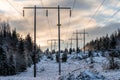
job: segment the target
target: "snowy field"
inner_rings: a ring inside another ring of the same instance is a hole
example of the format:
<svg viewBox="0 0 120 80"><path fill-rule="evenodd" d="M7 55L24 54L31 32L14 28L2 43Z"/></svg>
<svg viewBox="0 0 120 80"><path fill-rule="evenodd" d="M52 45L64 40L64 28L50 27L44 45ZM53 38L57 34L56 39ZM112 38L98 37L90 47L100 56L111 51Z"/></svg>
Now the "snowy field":
<svg viewBox="0 0 120 80"><path fill-rule="evenodd" d="M69 55L68 58L67 62L62 63L62 71L61 76L62 80L67 80L69 79L67 77L71 75L72 75L72 78L68 80L71 80L120 80L120 71L119 69L115 70L104 70L103 67L102 63L105 62L107 62L107 59L105 57L97 56L99 57L94 57L93 59L94 63L92 64L90 64L90 58L88 58L80 60L78 57L78 56L81 57L81 55L75 54L71 54L73 55ZM46 56L44 56L41 61L37 64L37 76L35 79L33 76L33 66L32 66L25 71L27 72L23 72L13 76L4 76L0 77L0 80L60 80L59 77L61 77L58 74L58 63L54 60L47 59ZM89 79L76 79L75 77L79 75L80 74L81 74L85 76L86 77L92 77ZM103 79L98 78L100 77L102 76L105 78Z"/></svg>

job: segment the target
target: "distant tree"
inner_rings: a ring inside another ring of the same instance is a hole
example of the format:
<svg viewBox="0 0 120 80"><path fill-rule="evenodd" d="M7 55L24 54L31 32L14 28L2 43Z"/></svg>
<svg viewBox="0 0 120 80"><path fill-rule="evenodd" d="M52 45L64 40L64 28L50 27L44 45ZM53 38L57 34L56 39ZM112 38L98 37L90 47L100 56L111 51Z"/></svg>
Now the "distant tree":
<svg viewBox="0 0 120 80"><path fill-rule="evenodd" d="M24 48L26 53L26 57L27 65L30 66L31 66L31 65L33 62L33 57L32 59L33 55L33 44L32 39L30 35L31 34L27 34L26 38L25 36L24 44ZM38 50L37 51L38 53Z"/></svg>
<svg viewBox="0 0 120 80"><path fill-rule="evenodd" d="M73 48L73 52L75 52L75 48Z"/></svg>
<svg viewBox="0 0 120 80"><path fill-rule="evenodd" d="M90 57L90 64L93 64L93 54L91 50L89 50L88 53L88 57Z"/></svg>
<svg viewBox="0 0 120 80"><path fill-rule="evenodd" d="M17 34L16 30L15 28L12 32L12 41L14 41L13 44L15 48L18 42L19 38Z"/></svg>
<svg viewBox="0 0 120 80"><path fill-rule="evenodd" d="M21 37L19 35L16 30L17 29L15 29L11 31L10 26L8 22L0 22L0 75L12 75L17 73L18 72L25 71L29 64L30 65L32 64L32 60L33 46L32 38L31 37L29 33L25 38L25 40ZM41 49L37 47L37 44L36 47L36 53L37 63L39 60L41 52L42 53Z"/></svg>
<svg viewBox="0 0 120 80"><path fill-rule="evenodd" d="M52 54L55 54L55 50L52 50Z"/></svg>
<svg viewBox="0 0 120 80"><path fill-rule="evenodd" d="M66 53L68 53L68 49L66 47L64 51Z"/></svg>
<svg viewBox="0 0 120 80"><path fill-rule="evenodd" d="M31 34L28 34L25 39L25 46L28 51L33 51L33 44L32 39L30 35Z"/></svg>
<svg viewBox="0 0 120 80"><path fill-rule="evenodd" d="M79 46L76 51L77 51L78 54L80 51Z"/></svg>
<svg viewBox="0 0 120 80"><path fill-rule="evenodd" d="M100 50L100 46L99 39L97 38L94 43L95 47L94 45L95 50Z"/></svg>
<svg viewBox="0 0 120 80"><path fill-rule="evenodd" d="M5 52L1 46L0 48L0 61L5 61L6 59L6 54L3 52Z"/></svg>
<svg viewBox="0 0 120 80"><path fill-rule="evenodd" d="M18 49L19 53L23 54L24 52L24 42L22 38L21 38L18 44Z"/></svg>
<svg viewBox="0 0 120 80"><path fill-rule="evenodd" d="M65 51L62 56L62 62L66 62L67 60L67 53Z"/></svg>
<svg viewBox="0 0 120 80"><path fill-rule="evenodd" d="M56 56L56 62L59 62L59 53L57 51Z"/></svg>
<svg viewBox="0 0 120 80"><path fill-rule="evenodd" d="M12 75L16 74L16 65L15 64L13 55L11 55L9 61L9 65L8 69L10 69L6 72L8 72L8 74Z"/></svg>
<svg viewBox="0 0 120 80"><path fill-rule="evenodd" d="M8 66L7 61L7 57L5 53L5 52L1 46L0 48L0 75L7 75L7 70Z"/></svg>
<svg viewBox="0 0 120 80"><path fill-rule="evenodd" d="M66 47L62 56L62 62L66 62L67 60L68 49Z"/></svg>
<svg viewBox="0 0 120 80"><path fill-rule="evenodd" d="M110 42L110 47L111 49L115 49L116 45L116 40L113 34L112 34L110 38L111 39Z"/></svg>
<svg viewBox="0 0 120 80"><path fill-rule="evenodd" d="M69 49L69 54L71 54L72 53L72 49L70 47Z"/></svg>
<svg viewBox="0 0 120 80"><path fill-rule="evenodd" d="M25 53L24 44L24 40L21 38L20 37L18 44L18 51L17 55L18 59L17 57L17 63L16 61L17 65L17 68L18 72L22 72L26 70L27 66L26 56L27 56Z"/></svg>
<svg viewBox="0 0 120 80"><path fill-rule="evenodd" d="M108 36L108 33L105 38L106 38L106 41L105 41L107 45L105 45L105 49L108 50L110 47L110 40Z"/></svg>
<svg viewBox="0 0 120 80"><path fill-rule="evenodd" d="M101 50L105 51L103 50L115 49L118 44L116 43L119 43L120 39L120 29L117 29L119 30L110 35L110 38L107 33L106 36L101 37L91 41L85 45L87 46L85 47L92 48L95 50Z"/></svg>

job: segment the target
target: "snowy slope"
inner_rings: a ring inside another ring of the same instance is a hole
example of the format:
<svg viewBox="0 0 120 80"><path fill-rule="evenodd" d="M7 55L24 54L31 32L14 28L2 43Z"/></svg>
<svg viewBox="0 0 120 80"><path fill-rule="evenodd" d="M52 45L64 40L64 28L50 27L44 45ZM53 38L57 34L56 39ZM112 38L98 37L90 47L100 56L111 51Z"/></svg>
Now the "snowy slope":
<svg viewBox="0 0 120 80"><path fill-rule="evenodd" d="M102 75L106 78L103 80L119 80L120 78L120 70L111 70L111 71L109 70L107 71L102 68L102 63L107 61L108 60L104 57L95 57L93 58L94 64L90 64L90 58L79 60L77 60L79 59L74 57L81 57L80 55L72 54L73 55L69 55L68 61L66 63L62 63L62 74L61 76L64 77L64 80L67 80L66 76L69 77L69 73L75 75L74 77L80 75L83 77L84 77L83 75L92 77L94 78L90 78L92 79L95 78L96 80L95 76L99 76ZM58 80L58 79L60 76L58 74L58 63L54 60L47 59L45 55L42 60L37 64L37 75L36 79L33 78L33 66L29 67L26 72L23 72L19 74L12 76L2 77L4 76L0 77L0 80ZM80 80L78 79L70 79L73 80ZM93 65L93 68L89 67L92 65ZM100 75L97 75L98 74Z"/></svg>

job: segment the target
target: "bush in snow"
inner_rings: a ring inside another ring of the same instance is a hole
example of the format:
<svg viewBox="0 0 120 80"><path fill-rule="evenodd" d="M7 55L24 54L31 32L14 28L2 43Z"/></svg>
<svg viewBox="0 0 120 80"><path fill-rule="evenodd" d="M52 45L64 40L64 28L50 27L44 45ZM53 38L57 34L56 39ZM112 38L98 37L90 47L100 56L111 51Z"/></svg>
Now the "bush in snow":
<svg viewBox="0 0 120 80"><path fill-rule="evenodd" d="M62 58L62 62L66 62L67 60L67 53L63 53Z"/></svg>
<svg viewBox="0 0 120 80"><path fill-rule="evenodd" d="M110 69L118 69L119 67L117 63L116 65L114 58L116 53L113 51L108 55L110 56L109 61L110 65Z"/></svg>
<svg viewBox="0 0 120 80"><path fill-rule="evenodd" d="M52 54L55 54L55 50L52 50Z"/></svg>
<svg viewBox="0 0 120 80"><path fill-rule="evenodd" d="M44 67L39 67L38 69L37 67L37 72L41 72L40 73L46 70L45 69Z"/></svg>
<svg viewBox="0 0 120 80"><path fill-rule="evenodd" d="M116 58L116 52L114 51L112 51L106 54L109 54L106 56L108 61L104 62L103 64L103 68L106 69L119 69L120 67L119 62L120 64L120 61L118 60L116 60L115 56Z"/></svg>
<svg viewBox="0 0 120 80"><path fill-rule="evenodd" d="M59 80L99 80L97 79L101 80L104 80L106 78L104 76L99 74L100 73L95 73L91 71L87 70L84 70L86 71L81 72L78 74L72 73L65 76L65 75L60 77Z"/></svg>
<svg viewBox="0 0 120 80"><path fill-rule="evenodd" d="M62 55L62 62L66 62L67 60L68 49L65 49L64 53Z"/></svg>
<svg viewBox="0 0 120 80"><path fill-rule="evenodd" d="M73 52L75 52L75 48L73 48Z"/></svg>
<svg viewBox="0 0 120 80"><path fill-rule="evenodd" d="M57 51L56 56L56 62L59 62L59 55Z"/></svg>
<svg viewBox="0 0 120 80"><path fill-rule="evenodd" d="M93 55L92 51L88 51L88 57L90 57L90 62L92 65L93 61Z"/></svg>
<svg viewBox="0 0 120 80"><path fill-rule="evenodd" d="M76 78L76 80L94 80L99 79L104 80L105 79L104 76L100 75L99 73L95 73L91 71L86 70L86 71L81 72Z"/></svg>
<svg viewBox="0 0 120 80"><path fill-rule="evenodd" d="M69 54L73 53L72 52L72 48L69 49Z"/></svg>
<svg viewBox="0 0 120 80"><path fill-rule="evenodd" d="M67 76L63 76L59 77L59 79L57 80L76 80L76 78L74 74L70 74L70 72Z"/></svg>
<svg viewBox="0 0 120 80"><path fill-rule="evenodd" d="M47 58L53 60L53 57L51 53L49 53L48 55L47 53Z"/></svg>
<svg viewBox="0 0 120 80"><path fill-rule="evenodd" d="M11 65L12 61L11 59L11 63L8 63L6 54L3 49L4 48L0 48L0 75L4 75L4 76L8 75L12 75L16 74L15 67L14 63L13 65L12 63Z"/></svg>
<svg viewBox="0 0 120 80"><path fill-rule="evenodd" d="M76 51L77 51L77 53L81 52L81 51L78 47Z"/></svg>

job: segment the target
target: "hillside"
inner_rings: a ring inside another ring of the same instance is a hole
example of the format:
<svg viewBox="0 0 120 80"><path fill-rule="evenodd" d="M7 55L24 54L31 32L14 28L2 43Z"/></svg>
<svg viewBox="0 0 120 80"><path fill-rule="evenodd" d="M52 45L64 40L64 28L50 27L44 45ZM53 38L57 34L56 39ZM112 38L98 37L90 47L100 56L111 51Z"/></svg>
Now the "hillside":
<svg viewBox="0 0 120 80"><path fill-rule="evenodd" d="M24 71L33 64L33 45L34 47L30 34L26 35L25 39L23 39L19 33L17 33L16 29L12 30L11 29L10 25L9 24L5 22L1 22L0 27L0 75L13 75L19 72L23 72ZM36 59L37 63L39 60L40 55L42 52L38 46L37 48Z"/></svg>
<svg viewBox="0 0 120 80"><path fill-rule="evenodd" d="M7 76L5 77L1 76L0 79L3 80L118 80L120 79L120 67L119 62L120 64L120 58L114 58L116 63L118 64L119 68L119 69L115 68L116 69L111 69L109 68L111 64L110 63L109 61L111 60L105 56L102 55L105 53L101 52L92 52L92 57L87 55L90 53L88 52L87 51L85 55L83 52L77 53L73 52L72 54L68 54L67 57L67 61L61 63L61 67L62 71L61 70L61 75L57 74L59 73L59 67L57 62L56 61L55 54L53 54L50 56L54 59L51 60L45 53L41 58L41 60L37 65L37 76L35 79L33 76L33 66L29 67L26 71L19 74L17 74L13 76ZM107 54L110 52L104 52Z"/></svg>
<svg viewBox="0 0 120 80"><path fill-rule="evenodd" d="M117 30L119 31L116 31L109 36L108 35L107 33L106 36L101 37L99 38L95 38L97 39L93 40L86 44L86 46L85 46L87 50L98 50L98 51L102 50L106 50L115 49L120 50L120 29Z"/></svg>

